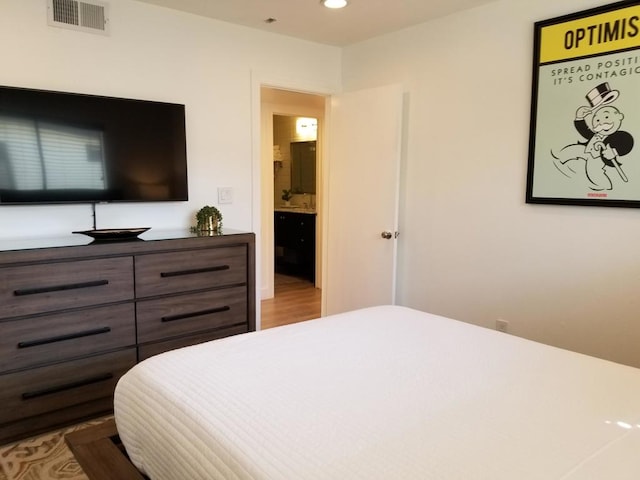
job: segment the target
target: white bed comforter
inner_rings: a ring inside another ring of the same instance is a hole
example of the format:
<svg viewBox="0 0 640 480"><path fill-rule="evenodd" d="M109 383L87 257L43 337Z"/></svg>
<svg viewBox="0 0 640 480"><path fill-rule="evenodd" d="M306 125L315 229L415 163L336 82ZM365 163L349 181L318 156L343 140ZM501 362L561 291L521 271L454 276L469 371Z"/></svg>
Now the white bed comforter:
<svg viewBox="0 0 640 480"><path fill-rule="evenodd" d="M384 306L371 308L293 325L233 337L162 354L138 364L120 380L115 393L115 415L119 433L134 464L155 480L239 479L305 480L309 479L496 480L640 480L640 370L532 342L479 327L401 307Z"/></svg>

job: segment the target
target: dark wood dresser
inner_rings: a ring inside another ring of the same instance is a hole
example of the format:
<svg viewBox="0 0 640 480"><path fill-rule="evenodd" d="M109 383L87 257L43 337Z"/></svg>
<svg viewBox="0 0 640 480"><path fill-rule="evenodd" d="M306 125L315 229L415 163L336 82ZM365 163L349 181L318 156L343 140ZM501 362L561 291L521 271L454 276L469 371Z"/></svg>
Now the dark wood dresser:
<svg viewBox="0 0 640 480"><path fill-rule="evenodd" d="M253 233L231 232L210 236L198 236L185 231L150 231L137 240L92 242L86 237L0 241L0 444L111 412L113 407L113 390L120 376L141 360L167 350L255 330L255 237Z"/></svg>

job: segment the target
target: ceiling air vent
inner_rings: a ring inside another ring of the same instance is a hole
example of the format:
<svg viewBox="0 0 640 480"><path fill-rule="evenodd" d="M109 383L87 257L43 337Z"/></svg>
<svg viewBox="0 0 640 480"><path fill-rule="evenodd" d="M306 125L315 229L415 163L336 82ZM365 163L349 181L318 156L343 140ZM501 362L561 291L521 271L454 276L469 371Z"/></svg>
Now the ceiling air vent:
<svg viewBox="0 0 640 480"><path fill-rule="evenodd" d="M76 0L48 0L48 24L52 26L108 35L108 4L94 0L87 2Z"/></svg>

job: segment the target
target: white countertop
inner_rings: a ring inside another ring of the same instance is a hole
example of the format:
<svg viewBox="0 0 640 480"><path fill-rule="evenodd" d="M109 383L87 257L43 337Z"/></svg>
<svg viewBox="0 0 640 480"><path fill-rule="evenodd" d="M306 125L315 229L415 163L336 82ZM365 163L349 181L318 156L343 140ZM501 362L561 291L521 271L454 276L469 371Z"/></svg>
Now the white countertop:
<svg viewBox="0 0 640 480"><path fill-rule="evenodd" d="M297 206L293 205L291 206L277 206L273 209L278 212L290 212L295 213L312 214L316 214L316 210L312 208L306 208L302 206Z"/></svg>

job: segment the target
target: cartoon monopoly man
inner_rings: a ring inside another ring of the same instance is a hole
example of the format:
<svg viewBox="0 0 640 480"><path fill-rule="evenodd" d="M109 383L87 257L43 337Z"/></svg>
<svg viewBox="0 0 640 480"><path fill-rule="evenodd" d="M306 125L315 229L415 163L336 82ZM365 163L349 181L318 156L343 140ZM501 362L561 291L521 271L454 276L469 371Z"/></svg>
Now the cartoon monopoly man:
<svg viewBox="0 0 640 480"><path fill-rule="evenodd" d="M627 132L620 130L624 116L618 109L611 104L618 98L619 94L618 90L611 90L606 81L592 89L586 96L589 106L581 106L576 110L574 125L579 134L586 139L586 143L579 142L565 146L558 153L550 152L554 158L554 164L559 171L568 177L574 177L580 169L579 162L585 162L584 169L590 189L597 191L606 190L612 190L613 186L609 173L613 168L624 182L629 181L622 168L620 157L626 155L632 150L634 143L633 136Z"/></svg>

